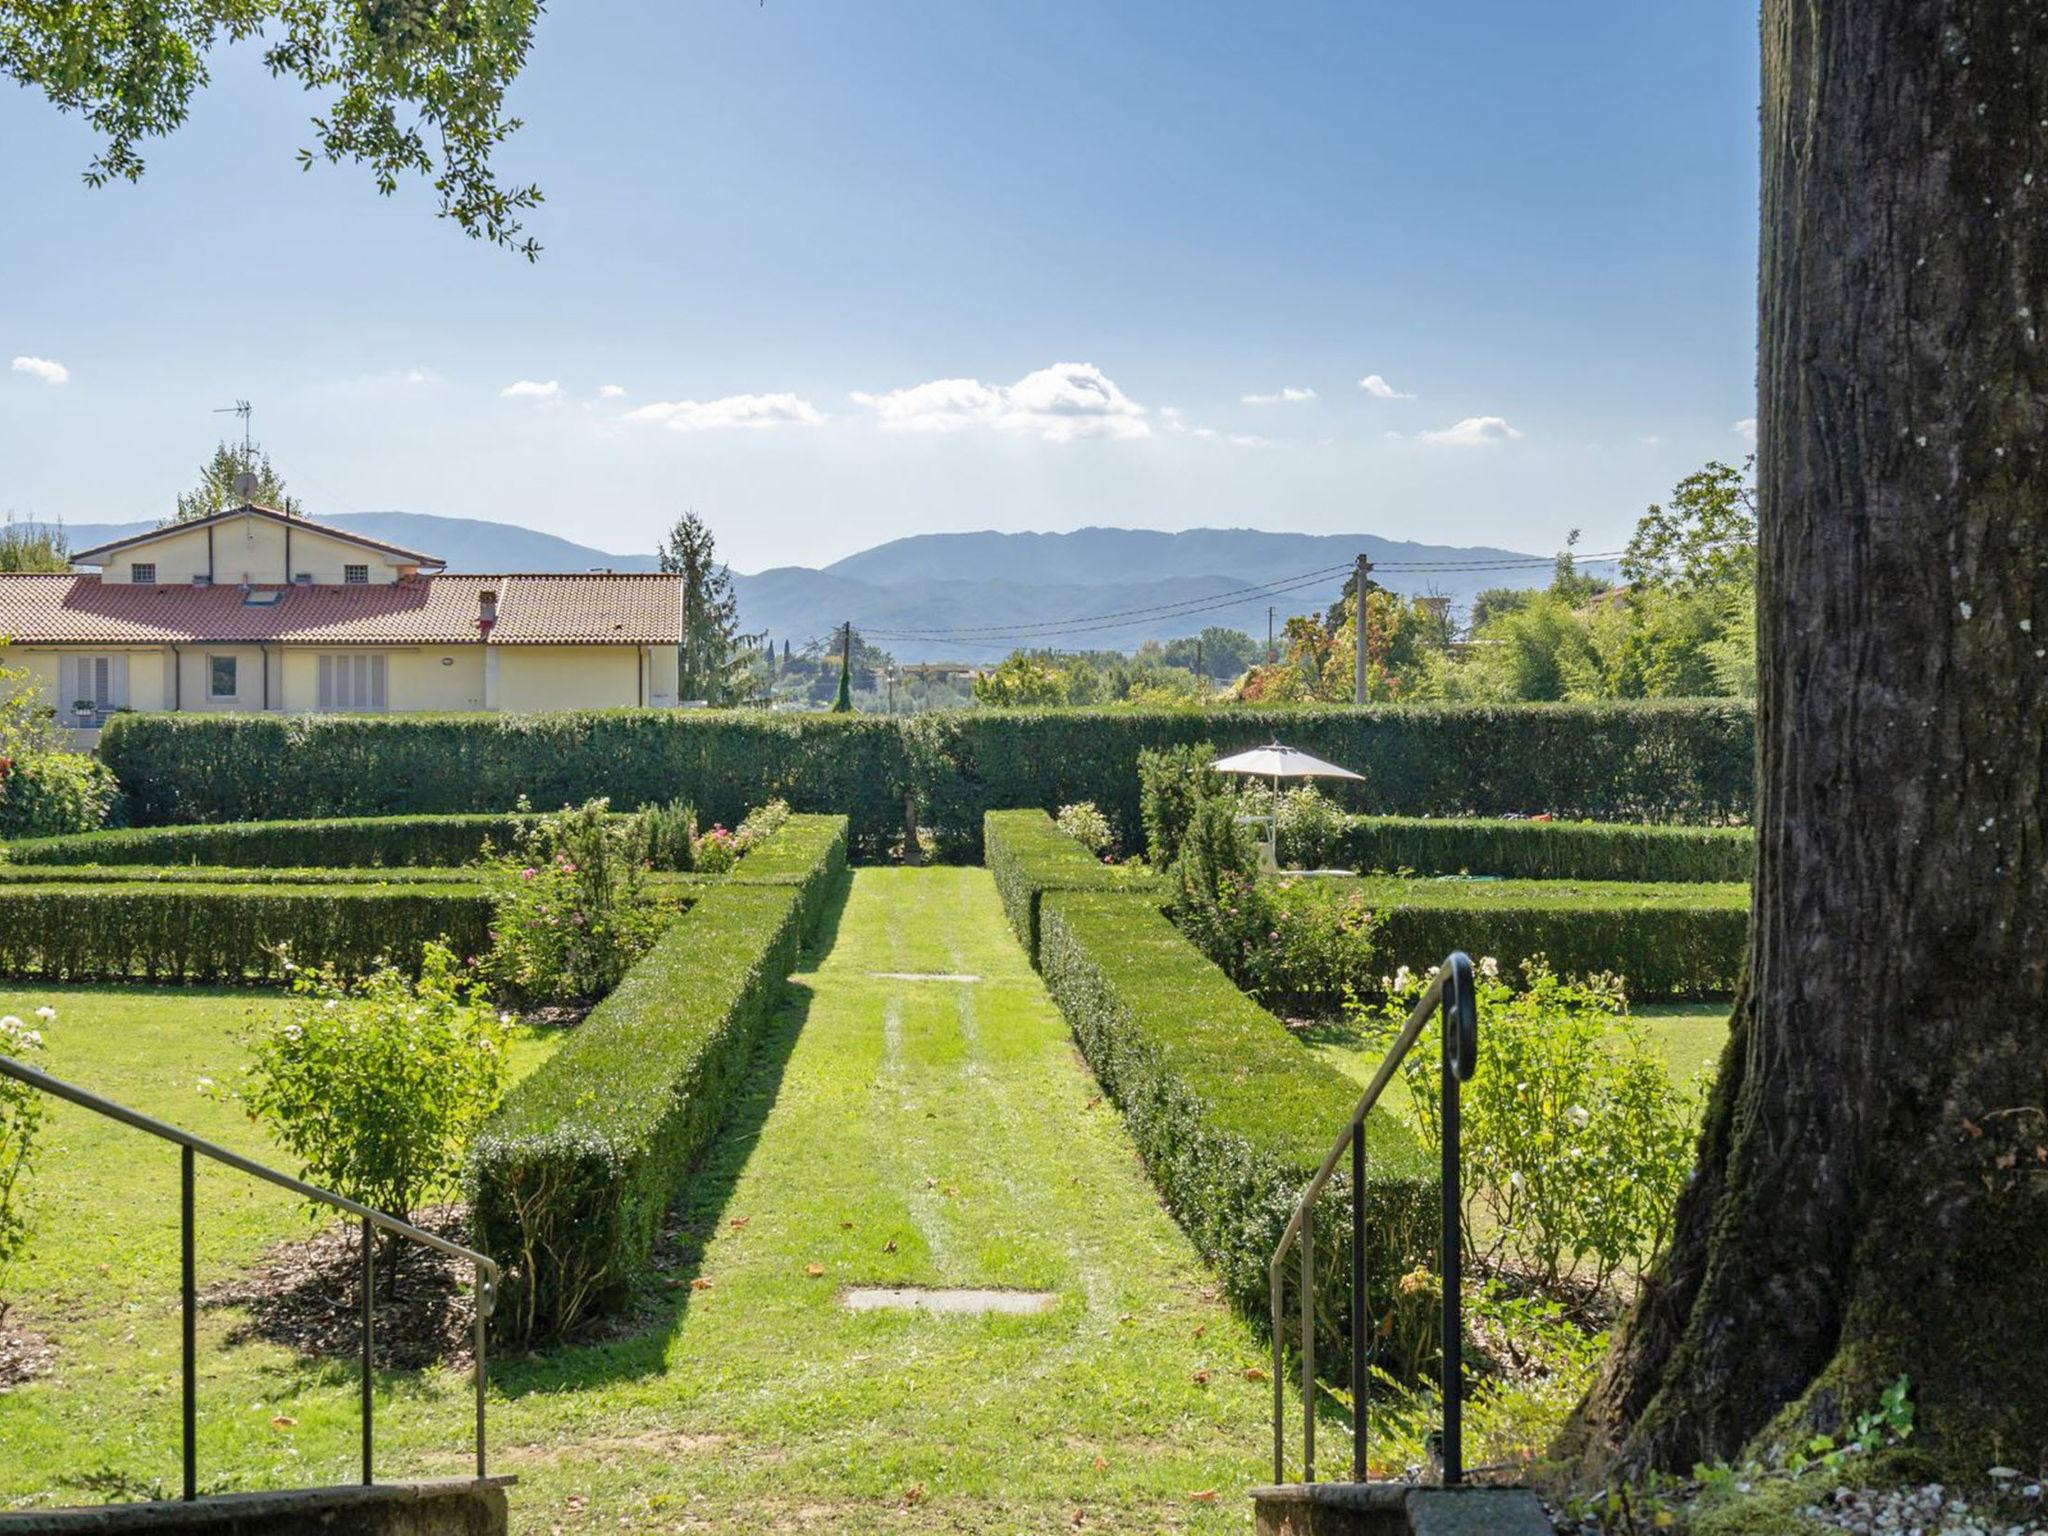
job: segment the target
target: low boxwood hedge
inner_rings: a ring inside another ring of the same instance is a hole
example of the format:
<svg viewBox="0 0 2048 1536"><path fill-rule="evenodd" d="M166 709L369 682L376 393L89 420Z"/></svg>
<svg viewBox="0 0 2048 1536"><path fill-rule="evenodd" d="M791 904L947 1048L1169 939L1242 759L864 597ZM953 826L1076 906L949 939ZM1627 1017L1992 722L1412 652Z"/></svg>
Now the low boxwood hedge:
<svg viewBox="0 0 2048 1536"><path fill-rule="evenodd" d="M64 981L136 979L153 982L234 983L282 980L285 945L294 963L360 973L385 960L411 966L425 941L443 937L462 955L480 954L488 943L490 899L480 886L407 883L374 886L143 882L35 883L0 886L0 977Z"/></svg>
<svg viewBox="0 0 2048 1536"><path fill-rule="evenodd" d="M1360 816L1347 818L1336 862L1363 871L1490 875L1507 878L1699 882L1744 882L1749 880L1754 841L1750 828L1491 819Z"/></svg>
<svg viewBox="0 0 2048 1536"><path fill-rule="evenodd" d="M708 887L544 1066L519 1083L471 1146L466 1179L478 1239L508 1270L494 1326L521 1342L555 1336L623 1298L652 1247L664 1212L725 1115L777 1008L808 927L821 917L843 879L847 831L844 817L797 817L741 862L755 876Z"/></svg>
<svg viewBox="0 0 2048 1536"><path fill-rule="evenodd" d="M15 865L135 864L165 866L184 864L237 867L457 866L476 860L487 838L500 851L512 845L527 818L511 813L341 817L300 820L226 822L191 826L141 827L20 840L6 846L6 861Z"/></svg>
<svg viewBox="0 0 2048 1536"><path fill-rule="evenodd" d="M1122 1110L1139 1151L1172 1212L1219 1274L1230 1298L1257 1320L1269 1316L1268 1262L1295 1205L1356 1105L1360 1086L1313 1056L1274 1016L1251 1001L1141 894L1048 890L1040 901L1040 968L1096 1075ZM1369 1122L1368 1261L1372 1317L1382 1318L1396 1305L1398 1277L1430 1261L1438 1243L1438 1172L1409 1131L1380 1115ZM1317 1207L1318 1303L1333 1363L1348 1314L1348 1171L1330 1186L1327 1209Z"/></svg>
<svg viewBox="0 0 2048 1536"><path fill-rule="evenodd" d="M1141 870L1104 864L1040 810L989 811L984 817L985 860L1012 928L1035 963L1038 954L1041 899L1050 890L1076 890L1156 892L1163 898L1164 888L1156 876Z"/></svg>
<svg viewBox="0 0 2048 1536"><path fill-rule="evenodd" d="M1733 884L1561 881L1477 881L1379 878L1283 880L1283 899L1296 902L1357 894L1378 918L1371 975L1348 979L1358 992L1373 992L1379 977L1404 964L1421 973L1454 949L1497 960L1512 972L1539 954L1562 976L1607 972L1622 975L1632 1001L1650 1002L1723 996L1733 992L1745 952L1749 909L1748 887ZM1332 1009L1343 1001L1340 992L1315 1001Z"/></svg>
<svg viewBox="0 0 2048 1536"><path fill-rule="evenodd" d="M481 874L461 869L398 866L357 868L289 868L188 865L0 865L0 886L99 885L401 885L482 886Z"/></svg>

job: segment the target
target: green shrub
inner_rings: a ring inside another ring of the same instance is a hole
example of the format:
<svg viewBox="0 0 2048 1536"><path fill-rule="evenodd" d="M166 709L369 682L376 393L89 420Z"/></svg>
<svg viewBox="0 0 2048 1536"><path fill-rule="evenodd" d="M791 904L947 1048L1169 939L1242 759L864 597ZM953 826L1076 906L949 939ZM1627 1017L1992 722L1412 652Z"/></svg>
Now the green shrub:
<svg viewBox="0 0 2048 1536"><path fill-rule="evenodd" d="M1108 855L1114 847L1115 835L1107 819L1092 802L1083 801L1060 807L1055 818L1058 829L1081 845L1086 851L1099 858Z"/></svg>
<svg viewBox="0 0 2048 1536"><path fill-rule="evenodd" d="M1039 916L1043 894L1052 890L1113 890L1146 892L1157 905L1168 896L1165 883L1142 867L1104 865L1039 809L987 812L985 842L987 864L1010 925L1035 963L1039 939Z"/></svg>
<svg viewBox="0 0 2048 1536"><path fill-rule="evenodd" d="M200 826L140 827L10 842L7 861L20 865L129 864L282 867L456 866L476 862L489 842L500 849L512 845L532 818L514 812L471 815L419 815L274 821L227 822Z"/></svg>
<svg viewBox="0 0 2048 1536"><path fill-rule="evenodd" d="M1292 867L1325 870L1337 864L1344 854L1346 833L1351 821L1333 801L1311 785L1286 791L1279 798L1277 813L1277 844L1280 863Z"/></svg>
<svg viewBox="0 0 2048 1536"><path fill-rule="evenodd" d="M429 885L452 887L481 884L481 870L455 870L426 867L316 868L250 868L189 865L162 866L118 864L114 865L0 865L0 886L132 884L214 885ZM667 884L689 883L689 877L668 876Z"/></svg>
<svg viewBox="0 0 2048 1536"><path fill-rule="evenodd" d="M138 979L151 982L226 983L279 980L287 974L278 951L284 945L300 964L359 975L390 962L411 970L428 941L442 937L463 956L479 956L487 949L490 896L478 885L311 886L145 883L0 885L0 977L73 981Z"/></svg>
<svg viewBox="0 0 2048 1536"><path fill-rule="evenodd" d="M1216 756L1212 742L1204 741L1186 745L1140 749L1136 755L1140 816L1145 836L1146 856L1153 865L1163 869L1171 866L1179 855L1182 842L1201 800L1223 795L1228 787L1223 777L1209 766Z"/></svg>
<svg viewBox="0 0 2048 1536"><path fill-rule="evenodd" d="M1746 882L1750 877L1754 838L1751 829L1520 820L1347 817L1325 860L1364 871L1489 875L1507 878L1700 882ZM1288 830L1283 809L1282 851L1288 851Z"/></svg>
<svg viewBox="0 0 2048 1536"><path fill-rule="evenodd" d="M517 847L492 865L492 943L480 971L501 998L521 1006L592 1001L610 990L631 964L649 949L673 912L672 891L647 882L641 856L645 849L641 829L633 819L608 817L606 801L600 799L538 819L522 831Z"/></svg>
<svg viewBox="0 0 2048 1536"><path fill-rule="evenodd" d="M294 972L291 1005L253 1040L252 1060L238 1097L300 1163L305 1180L409 1222L426 1202L451 1190L470 1137L499 1103L504 1075L504 1023L448 947L433 942L424 946L417 980L390 966L353 981L327 969ZM395 1290L396 1235L386 1240L386 1274Z"/></svg>
<svg viewBox="0 0 2048 1536"><path fill-rule="evenodd" d="M1053 890L1042 901L1040 961L1045 980L1106 1092L1120 1105L1136 1145L1169 1208L1219 1275L1230 1299L1257 1320L1269 1315L1268 1262L1301 1194L1353 1111L1358 1086L1316 1058L1204 957L1143 896ZM1369 1316L1381 1320L1385 1339L1428 1340L1428 1328L1404 1325L1398 1278L1427 1261L1437 1239L1437 1172L1408 1132L1382 1115L1368 1122ZM1316 1213L1318 1314L1328 1350L1321 1358L1342 1367L1348 1304L1348 1172L1334 1179ZM1380 1364L1406 1375L1423 1362L1382 1355Z"/></svg>
<svg viewBox="0 0 2048 1536"><path fill-rule="evenodd" d="M1300 881L1282 899L1323 900L1331 887L1352 889L1377 916L1378 969L1432 967L1453 949L1494 957L1512 972L1539 955L1561 976L1614 973L1635 1000L1645 1002L1725 996L1734 991L1746 950L1749 894L1741 886L1622 884L1575 882L1460 882L1365 880L1361 881ZM1353 981L1361 993L1373 991L1377 976L1364 974ZM1325 999L1332 1006L1341 1001L1341 992Z"/></svg>
<svg viewBox="0 0 2048 1536"><path fill-rule="evenodd" d="M1231 751L1279 739L1367 774L1369 783L1339 790L1340 804L1386 814L1456 816L1542 811L1585 818L1713 822L1750 814L1754 734L1750 707L1730 700L1657 703L1186 709L978 710L901 717L761 714L747 711L617 710L536 714L325 716L199 714L117 715L104 732L100 754L118 776L137 824L209 822L248 817L506 811L525 793L537 805L562 805L604 795L623 810L688 797L703 819L732 825L765 795L785 798L795 809L850 814L855 848L879 858L902 839L905 795L915 795L943 854L977 856L985 811L1094 801L1129 848L1141 836L1137 752L1212 741Z"/></svg>
<svg viewBox="0 0 2048 1536"><path fill-rule="evenodd" d="M654 870L688 872L696 869L695 848L698 832L695 808L686 801L677 798L664 805L649 806L638 814L638 825L645 862Z"/></svg>
<svg viewBox="0 0 2048 1536"><path fill-rule="evenodd" d="M678 1187L723 1119L775 1011L809 921L824 910L845 868L846 819L798 817L745 861L765 860L755 884L743 878L706 888L694 906L670 927L548 1062L517 1086L474 1142L465 1180L479 1246L508 1266L506 1290L493 1325L521 1342L557 1335L621 1299L641 1269Z"/></svg>
<svg viewBox="0 0 2048 1536"><path fill-rule="evenodd" d="M1199 801L1174 869L1173 921L1201 951L1248 993L1268 1007L1309 1008L1343 995L1358 979L1373 973L1376 919L1360 894L1326 886L1283 901L1280 887L1258 874L1258 842L1237 819L1234 799L1214 798Z"/></svg>
<svg viewBox="0 0 2048 1536"><path fill-rule="evenodd" d="M4 1285L8 1267L26 1251L29 1234L25 1203L35 1150L45 1110L42 1092L12 1078L0 1078L0 1285ZM14 1016L0 1017L0 1054L24 1061L44 1049L41 1031ZM38 1009L39 1022L47 1024L55 1019L54 1008ZM9 1307L4 1288L0 1288L0 1321L4 1321Z"/></svg>
<svg viewBox="0 0 2048 1536"><path fill-rule="evenodd" d="M1464 1231L1468 1250L1491 1273L1507 1258L1532 1271L1553 1293L1566 1276L1603 1288L1621 1270L1639 1278L1662 1248L1675 1203L1692 1169L1700 1090L1672 1083L1661 1060L1629 1014L1626 996L1609 978L1563 981L1538 962L1529 964L1519 989L1504 983L1494 960L1482 959L1475 981L1481 1021L1481 1065L1461 1094L1463 1153L1475 1176L1466 1184ZM1440 1023L1432 1023L1402 1066L1426 1147L1436 1151L1441 1141ZM1429 980L1426 971L1406 979L1381 1006L1357 1010L1383 1049L1398 1033Z"/></svg>
<svg viewBox="0 0 2048 1536"><path fill-rule="evenodd" d="M0 760L0 838L33 837L90 832L107 824L119 805L119 786L114 773L95 757L80 753L52 752Z"/></svg>

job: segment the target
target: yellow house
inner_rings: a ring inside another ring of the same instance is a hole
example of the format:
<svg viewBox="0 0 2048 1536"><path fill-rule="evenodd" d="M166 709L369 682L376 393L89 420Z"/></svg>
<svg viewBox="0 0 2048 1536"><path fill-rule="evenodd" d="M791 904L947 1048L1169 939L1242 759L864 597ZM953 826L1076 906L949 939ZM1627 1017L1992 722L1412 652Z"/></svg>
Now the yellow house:
<svg viewBox="0 0 2048 1536"><path fill-rule="evenodd" d="M91 729L113 710L363 711L516 710L676 705L682 598L680 577L649 574L442 575L438 558L259 506L246 506L77 552L73 564L99 567L99 574L0 574L0 662L30 670L66 723Z"/></svg>

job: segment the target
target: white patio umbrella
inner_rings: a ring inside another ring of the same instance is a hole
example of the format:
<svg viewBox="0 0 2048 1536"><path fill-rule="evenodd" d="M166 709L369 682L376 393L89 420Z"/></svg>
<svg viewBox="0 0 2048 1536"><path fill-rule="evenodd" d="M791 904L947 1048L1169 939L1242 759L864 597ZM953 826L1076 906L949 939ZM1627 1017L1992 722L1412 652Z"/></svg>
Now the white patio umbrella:
<svg viewBox="0 0 2048 1536"><path fill-rule="evenodd" d="M1218 759L1210 765L1217 772L1255 778L1270 778L1272 782L1272 814L1268 817L1267 860L1269 867L1277 867L1277 813L1281 779L1327 778L1363 781L1362 775L1289 746L1274 742L1267 745Z"/></svg>

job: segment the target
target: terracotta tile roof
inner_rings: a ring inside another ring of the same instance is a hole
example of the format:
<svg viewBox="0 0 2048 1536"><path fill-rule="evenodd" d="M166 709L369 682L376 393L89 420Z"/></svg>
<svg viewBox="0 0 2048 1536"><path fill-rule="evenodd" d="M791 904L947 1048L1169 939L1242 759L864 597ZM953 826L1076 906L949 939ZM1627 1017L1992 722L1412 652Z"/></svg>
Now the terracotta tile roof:
<svg viewBox="0 0 2048 1536"><path fill-rule="evenodd" d="M480 641L479 593L497 592L497 620L489 634L490 644L679 644L681 579L673 576L538 573L506 576L436 575L388 585L256 587L254 594L277 594L274 602L248 603L240 586L104 584L92 575L0 575L0 636L19 645L164 644L218 642L320 644L453 644Z"/></svg>
<svg viewBox="0 0 2048 1536"><path fill-rule="evenodd" d="M375 550L411 563L438 568L446 563L440 558L300 516L289 516L277 510L251 503L239 506L181 524L173 524L132 535L71 554L69 558L75 563L87 564L102 563L100 557L141 544L170 533L216 525L228 519L251 514Z"/></svg>

